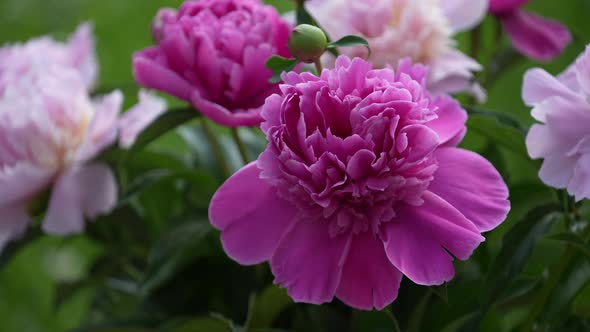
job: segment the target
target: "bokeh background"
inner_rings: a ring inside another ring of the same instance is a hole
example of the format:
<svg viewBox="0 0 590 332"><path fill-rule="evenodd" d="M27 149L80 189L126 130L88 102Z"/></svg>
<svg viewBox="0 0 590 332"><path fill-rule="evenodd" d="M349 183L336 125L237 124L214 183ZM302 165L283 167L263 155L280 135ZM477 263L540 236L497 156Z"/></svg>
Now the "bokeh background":
<svg viewBox="0 0 590 332"><path fill-rule="evenodd" d="M105 249L82 235L64 239L45 237L27 246L8 262L0 262L0 331L13 332L61 332L76 328L89 321L99 322L108 318L99 316L90 309L98 301L111 301L113 317L136 309L137 303L132 297L98 297L91 281L96 276L88 269ZM133 82L131 70L131 56L133 52L151 44L150 23L158 8L165 6L176 7L183 1L177 0L0 0L0 44L12 43L47 34L64 40L80 22L92 21L97 38L97 47L100 64L100 90L122 89L126 95L126 105L132 105L138 88ZM476 263L461 263L458 274L463 278L448 287L448 301L436 301L425 310L431 326L454 310L460 311L480 285L478 277L500 249L502 236L530 208L555 199L552 191L542 186L536 175L539 164L529 160L523 152L524 144L507 138L515 134L504 128L497 128L495 120L482 117L470 120L470 131L464 146L481 152L496 164L510 184L513 209L507 222L489 235L487 243L478 249L474 258ZM540 66L552 73L558 73L566 68L590 41L590 0L532 0L527 8L546 17L552 17L567 25L574 35L573 42L560 57L550 64L540 64L514 56L504 63L492 85L488 87L489 100L481 107L495 111L509 113L526 127L533 122L520 97L522 78L528 68ZM540 241L525 269L524 275L538 276L561 254L561 247L550 241ZM191 147L181 132L168 135L149 148L179 156L190 153ZM488 18L484 25L480 53L485 64L498 48L496 40L488 36L497 28L493 19ZM573 299L573 312L581 317L590 318L590 287L585 286ZM492 316L484 326L485 331L503 331L510 322L506 317L496 319ZM157 203L151 218L157 223L166 224L166 211L157 211ZM73 294L68 294L68 289L57 285L88 283ZM459 37L461 47L469 52L470 39L467 34ZM284 11L290 8L291 2L287 0L271 1ZM113 279L111 286L132 294L133 290ZM414 291L406 280L402 287ZM508 46L508 39L502 38L501 45ZM170 99L172 107L179 103Z"/></svg>

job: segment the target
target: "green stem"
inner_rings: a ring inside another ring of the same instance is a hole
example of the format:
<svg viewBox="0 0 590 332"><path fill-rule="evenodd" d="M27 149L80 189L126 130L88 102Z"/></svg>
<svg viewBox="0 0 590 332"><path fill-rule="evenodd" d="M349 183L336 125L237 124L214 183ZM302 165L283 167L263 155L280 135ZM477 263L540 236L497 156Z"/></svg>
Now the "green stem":
<svg viewBox="0 0 590 332"><path fill-rule="evenodd" d="M239 135L237 128L231 128L231 133L234 140L237 146L243 162L245 164L249 163L249 158L247 149L244 143L241 139Z"/></svg>
<svg viewBox="0 0 590 332"><path fill-rule="evenodd" d="M319 76L320 76L322 72L323 68L320 58L316 58L314 62L318 77Z"/></svg>
<svg viewBox="0 0 590 332"><path fill-rule="evenodd" d="M482 25L478 25L477 27L472 30L470 34L471 40L470 50L470 54L473 59L477 61L479 56L479 52L481 47L481 41Z"/></svg>
<svg viewBox="0 0 590 332"><path fill-rule="evenodd" d="M231 174L231 170L224 155L223 150L216 136L209 125L206 119L203 117L201 122L204 132L207 137L209 141L215 157L220 165L222 169L223 175L228 178Z"/></svg>
<svg viewBox="0 0 590 332"><path fill-rule="evenodd" d="M541 314L555 287L560 281L563 274L568 268L576 254L576 250L573 246L568 245L563 255L550 270L548 279L540 291L537 297L533 303L533 306L520 330L522 332L528 332L533 331L533 327L539 315ZM587 223L582 233L582 238L585 239L590 235L590 227ZM569 214L569 211L565 212Z"/></svg>

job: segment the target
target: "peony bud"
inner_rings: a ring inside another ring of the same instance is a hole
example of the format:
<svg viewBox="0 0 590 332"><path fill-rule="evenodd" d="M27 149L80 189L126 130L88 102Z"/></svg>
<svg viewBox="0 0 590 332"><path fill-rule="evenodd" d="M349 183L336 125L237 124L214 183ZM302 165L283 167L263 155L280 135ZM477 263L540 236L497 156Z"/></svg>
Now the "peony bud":
<svg viewBox="0 0 590 332"><path fill-rule="evenodd" d="M324 32L319 28L315 26L307 24L301 24L294 28L289 40L288 45L290 52L299 60L308 63L313 63L315 60L320 58L327 49L328 41Z"/></svg>

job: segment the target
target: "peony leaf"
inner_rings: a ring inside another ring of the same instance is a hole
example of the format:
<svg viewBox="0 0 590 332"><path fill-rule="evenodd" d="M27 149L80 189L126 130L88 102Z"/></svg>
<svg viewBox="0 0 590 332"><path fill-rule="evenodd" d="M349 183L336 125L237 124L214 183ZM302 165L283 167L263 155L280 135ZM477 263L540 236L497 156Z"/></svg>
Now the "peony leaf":
<svg viewBox="0 0 590 332"><path fill-rule="evenodd" d="M277 316L293 302L288 295L286 290L274 285L271 285L265 289L259 294L252 294L250 300L248 317L245 330L250 332L253 329L268 328L272 327L272 323Z"/></svg>
<svg viewBox="0 0 590 332"><path fill-rule="evenodd" d="M281 77L280 77L283 72L289 72L293 70L298 64L298 60L293 58L286 58L279 56L274 56L269 58L266 63L266 67L272 70L273 74L272 78L268 81L271 83L277 83L281 81Z"/></svg>
<svg viewBox="0 0 590 332"><path fill-rule="evenodd" d="M370 57L371 53L371 49L367 40L359 36L353 35L348 35L343 37L336 41L332 42L328 44L328 49L333 49L339 47L363 46L367 49L368 53L368 57Z"/></svg>
<svg viewBox="0 0 590 332"><path fill-rule="evenodd" d="M575 234L569 233L562 233L548 237L548 239L563 242L570 245L578 250L588 258L590 258L590 246L584 239L579 236Z"/></svg>
<svg viewBox="0 0 590 332"><path fill-rule="evenodd" d="M397 320L390 310L391 309L385 309L381 311L354 311L351 320L351 332L379 332L384 331L397 332L401 332L401 329Z"/></svg>
<svg viewBox="0 0 590 332"><path fill-rule="evenodd" d="M167 327L162 328L160 331L165 332L230 332L235 331L232 325L229 321L223 319L219 319L212 317L204 317L202 318L197 318L189 320L185 320L181 322L174 323Z"/></svg>

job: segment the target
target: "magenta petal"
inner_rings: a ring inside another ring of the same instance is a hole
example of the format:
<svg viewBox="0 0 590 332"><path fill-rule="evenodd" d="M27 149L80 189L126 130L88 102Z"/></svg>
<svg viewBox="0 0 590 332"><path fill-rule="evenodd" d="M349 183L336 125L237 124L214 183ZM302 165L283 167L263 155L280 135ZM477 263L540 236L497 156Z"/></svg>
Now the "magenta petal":
<svg viewBox="0 0 590 332"><path fill-rule="evenodd" d="M437 132L441 141L441 145L450 146L455 146L460 143L466 131L467 113L463 110L458 102L447 96L437 98L432 105L438 107L437 119L427 123L427 126Z"/></svg>
<svg viewBox="0 0 590 332"><path fill-rule="evenodd" d="M423 194L424 204L420 206L403 205L397 209L398 216L383 228L382 237L387 255L394 266L415 283L423 285L439 285L452 279L454 275L453 258L446 250L459 259L467 259L484 239L479 233L476 227L456 209L437 195L427 191Z"/></svg>
<svg viewBox="0 0 590 332"><path fill-rule="evenodd" d="M279 241L297 214L297 209L289 203L277 196L275 190L265 181L259 178L260 171L255 163L251 163L237 172L222 185L212 199L209 208L209 217L212 225L222 231L221 240L226 253L233 259L242 264L256 264L270 259Z"/></svg>
<svg viewBox="0 0 590 332"><path fill-rule="evenodd" d="M222 125L230 127L249 126L258 126L262 121L261 111L262 107L245 110L238 109L236 110L230 110L218 104L209 101L202 97L196 90L192 98L192 103L195 108L210 119Z"/></svg>
<svg viewBox="0 0 590 332"><path fill-rule="evenodd" d="M91 218L107 213L114 208L117 196L115 179L113 173L105 164L93 164L80 167L71 168L63 172L56 181L52 191L48 209L42 228L46 233L63 235L81 232L84 228L84 216Z"/></svg>
<svg viewBox="0 0 590 332"><path fill-rule="evenodd" d="M402 273L392 265L386 255L383 243L375 235L370 232L364 232L355 236L352 241L348 256L344 264L340 284L337 290L336 295L339 299L348 305L358 309L367 310L377 309L381 310L391 303L397 298L398 292L402 277Z"/></svg>
<svg viewBox="0 0 590 332"><path fill-rule="evenodd" d="M341 279L342 269L347 255L351 240L350 236L344 236L330 237L328 223L323 220L311 221L306 219L296 223L281 240L271 260L271 269L277 284L288 289L288 293L295 302L302 302L316 304L320 304L332 301Z"/></svg>
<svg viewBox="0 0 590 332"><path fill-rule="evenodd" d="M156 49L148 49L134 54L133 65L134 77L140 84L148 88L163 91L183 100L190 101L193 88L186 80L174 72L162 65L158 63L153 59L148 56L152 53L159 51Z"/></svg>
<svg viewBox="0 0 590 332"><path fill-rule="evenodd" d="M516 10L521 7L525 5L529 0L490 0L489 6L490 12L494 13L495 14Z"/></svg>
<svg viewBox="0 0 590 332"><path fill-rule="evenodd" d="M515 48L527 57L540 61L549 61L559 55L570 42L572 38L570 33L565 26L556 21L544 18L537 15L520 10L515 11L503 14L500 17L504 27L509 35Z"/></svg>
<svg viewBox="0 0 590 332"><path fill-rule="evenodd" d="M508 199L508 189L501 176L492 164L478 154L463 149L451 148L441 148L436 153L436 157L439 163L439 167L430 185L429 190L438 195L457 209L478 228L480 232L489 231L504 221L510 208L510 203ZM457 179L460 173L460 180Z"/></svg>
<svg viewBox="0 0 590 332"><path fill-rule="evenodd" d="M0 252L8 242L17 239L23 235L30 223L30 218L26 209L26 204L18 203L5 206L0 206Z"/></svg>

